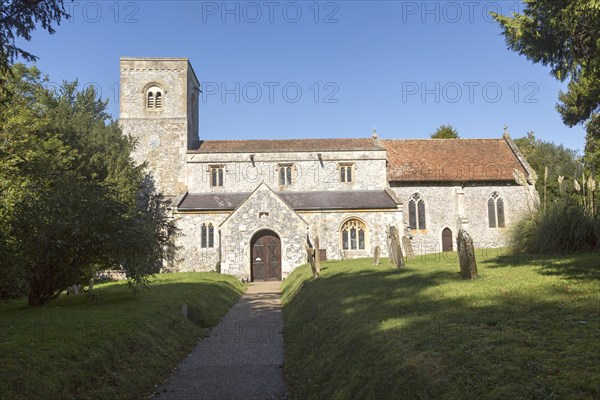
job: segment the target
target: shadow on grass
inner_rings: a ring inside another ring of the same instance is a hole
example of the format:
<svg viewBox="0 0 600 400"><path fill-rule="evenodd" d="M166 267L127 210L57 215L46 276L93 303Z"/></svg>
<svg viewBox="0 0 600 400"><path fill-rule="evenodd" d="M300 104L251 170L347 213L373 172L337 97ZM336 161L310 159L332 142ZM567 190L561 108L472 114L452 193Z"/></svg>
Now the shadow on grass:
<svg viewBox="0 0 600 400"><path fill-rule="evenodd" d="M539 267L539 274L546 275L561 276L569 279L586 280L600 280L600 252L580 253L542 255L522 254L517 253L500 255L494 258L487 260L489 268L524 267L528 267L533 265Z"/></svg>
<svg viewBox="0 0 600 400"><path fill-rule="evenodd" d="M286 352L286 377L294 398L378 399L431 398L543 398L593 397L599 394L597 357L598 343L598 308L591 300L570 306L568 293L553 292L551 287L539 292L524 287L505 287L494 279L493 271L488 272L485 279L464 281L446 265L400 270L365 265L359 267L331 269L319 279L308 281L284 309ZM546 270L551 267L543 260ZM491 264L502 261L490 259Z"/></svg>

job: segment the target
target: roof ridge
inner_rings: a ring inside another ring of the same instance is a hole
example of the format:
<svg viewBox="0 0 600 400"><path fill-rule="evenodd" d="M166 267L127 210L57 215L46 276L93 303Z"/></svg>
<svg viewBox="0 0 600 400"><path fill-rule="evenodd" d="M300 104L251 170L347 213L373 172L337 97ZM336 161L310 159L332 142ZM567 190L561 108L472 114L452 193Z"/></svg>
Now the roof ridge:
<svg viewBox="0 0 600 400"><path fill-rule="evenodd" d="M201 142L238 142L259 141L292 141L290 140L298 141L321 140L374 140L370 137L366 138L357 138L348 137L344 138L297 138L275 139L215 139L201 140Z"/></svg>
<svg viewBox="0 0 600 400"><path fill-rule="evenodd" d="M430 142L453 141L458 142L465 141L473 141L477 140L496 141L503 140L503 138L434 138L436 139L430 138L406 138L402 139L380 139L385 142L402 141L423 141Z"/></svg>

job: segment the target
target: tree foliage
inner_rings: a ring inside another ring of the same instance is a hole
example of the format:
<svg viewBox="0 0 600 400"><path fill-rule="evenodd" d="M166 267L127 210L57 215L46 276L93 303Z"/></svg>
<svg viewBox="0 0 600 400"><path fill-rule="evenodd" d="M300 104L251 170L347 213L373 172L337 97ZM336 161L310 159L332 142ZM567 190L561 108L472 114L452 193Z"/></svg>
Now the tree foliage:
<svg viewBox="0 0 600 400"><path fill-rule="evenodd" d="M27 61L35 61L37 57L21 48L16 45L16 38L22 38L28 41L31 40L31 32L35 29L37 25L50 33L54 33L54 24L59 25L62 19L68 17L64 8L63 0L5 0L0 3L0 72L4 74L12 63L20 56Z"/></svg>
<svg viewBox="0 0 600 400"><path fill-rule="evenodd" d="M430 137L433 139L458 139L459 137L458 132L450 125L441 125Z"/></svg>
<svg viewBox="0 0 600 400"><path fill-rule="evenodd" d="M144 175L142 166L135 166L130 158L133 143L122 134L117 124L111 120L106 112L106 103L99 100L93 88L78 92L77 83L64 83L58 92L46 88L47 81L35 67L29 68L18 63L6 77L12 101L0 110L0 233L1 262L0 292L11 293L17 288L28 294L30 305L43 305L69 286L86 280L97 271L103 269L123 269L133 286L146 283L147 277L156 271L162 259L169 258L174 254L168 237L174 233L174 228L167 218L160 197L154 195L151 179Z"/></svg>
<svg viewBox="0 0 600 400"><path fill-rule="evenodd" d="M559 93L559 101L557 108L565 124L571 126L582 124L586 127L588 145L597 150L597 144L589 144L600 140L600 119L598 115L600 111L600 0L524 0L524 14L514 14L510 17L494 13L493 16L501 26L509 49L525 56L535 63L550 66L552 75L560 81L569 80L567 91ZM586 146L586 159L591 158L590 167L598 171L598 155L589 154Z"/></svg>
<svg viewBox="0 0 600 400"><path fill-rule="evenodd" d="M579 155L577 151L549 142L536 139L534 132L529 132L525 137L515 139L514 141L530 165L536 171L538 178L536 182L536 189L543 199L546 193L546 200L550 202L556 199L560 196L560 187L558 178L561 176L571 182L580 173L579 168Z"/></svg>

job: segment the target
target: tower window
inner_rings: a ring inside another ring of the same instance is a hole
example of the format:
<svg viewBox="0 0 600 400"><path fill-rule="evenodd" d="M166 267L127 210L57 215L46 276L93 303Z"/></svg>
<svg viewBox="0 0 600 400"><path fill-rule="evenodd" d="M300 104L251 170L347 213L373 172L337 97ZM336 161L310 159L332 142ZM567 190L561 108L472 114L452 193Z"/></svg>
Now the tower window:
<svg viewBox="0 0 600 400"><path fill-rule="evenodd" d="M162 109L163 99L163 91L160 87L156 86L152 86L146 90L146 108L149 110L157 110Z"/></svg>
<svg viewBox="0 0 600 400"><path fill-rule="evenodd" d="M416 193L411 196L408 203L409 217L409 225L411 229L426 229L426 222L425 203L423 199L420 194Z"/></svg>
<svg viewBox="0 0 600 400"><path fill-rule="evenodd" d="M154 100L154 93L152 92L148 92L147 99L147 108L154 108L155 103Z"/></svg>
<svg viewBox="0 0 600 400"><path fill-rule="evenodd" d="M505 227L504 203L498 192L493 192L488 201L488 210L489 228L501 228Z"/></svg>

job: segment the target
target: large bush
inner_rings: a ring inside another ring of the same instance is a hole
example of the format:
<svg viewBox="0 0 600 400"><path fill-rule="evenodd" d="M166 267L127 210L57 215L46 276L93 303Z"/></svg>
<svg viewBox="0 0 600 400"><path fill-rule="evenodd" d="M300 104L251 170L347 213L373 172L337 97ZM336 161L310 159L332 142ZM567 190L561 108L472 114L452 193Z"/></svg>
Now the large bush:
<svg viewBox="0 0 600 400"><path fill-rule="evenodd" d="M570 194L564 194L556 200L544 205L537 206L514 225L510 233L511 246L515 251L539 254L544 254L600 250L600 210L598 209L596 184L590 177L582 186L574 180L576 190Z"/></svg>
<svg viewBox="0 0 600 400"><path fill-rule="evenodd" d="M122 269L134 285L144 284L163 259L172 256L168 238L174 229L166 216L160 198L153 193L151 182L140 167L133 164L130 154L134 144L122 134L118 126L105 111L107 103L100 100L92 88L79 92L76 83L64 83L58 91L46 87L47 79L36 69L17 64L6 78L11 99L0 111L0 232L0 295L6 296L21 292L28 294L30 306L45 304L69 286L84 281L100 269Z"/></svg>

